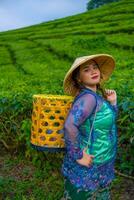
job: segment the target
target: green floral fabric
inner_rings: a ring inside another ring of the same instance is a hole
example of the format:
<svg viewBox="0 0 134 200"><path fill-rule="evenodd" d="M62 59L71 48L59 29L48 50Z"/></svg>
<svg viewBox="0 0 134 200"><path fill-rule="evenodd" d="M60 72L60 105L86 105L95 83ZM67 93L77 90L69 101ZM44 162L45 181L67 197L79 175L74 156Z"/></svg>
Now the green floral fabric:
<svg viewBox="0 0 134 200"><path fill-rule="evenodd" d="M65 179L64 190L64 195L62 199L60 200L111 200L111 184L108 186L104 188L100 188L93 192L91 192L84 190L79 189L74 186L76 185L71 184L71 182L67 179Z"/></svg>

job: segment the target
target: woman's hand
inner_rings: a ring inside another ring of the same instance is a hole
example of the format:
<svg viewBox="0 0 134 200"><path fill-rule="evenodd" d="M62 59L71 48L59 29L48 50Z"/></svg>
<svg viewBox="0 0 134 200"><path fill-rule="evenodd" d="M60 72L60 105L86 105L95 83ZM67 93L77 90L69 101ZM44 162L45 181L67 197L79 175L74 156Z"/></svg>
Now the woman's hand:
<svg viewBox="0 0 134 200"><path fill-rule="evenodd" d="M107 96L107 100L113 105L115 105L117 102L117 98L116 91L115 90L105 89L106 94Z"/></svg>
<svg viewBox="0 0 134 200"><path fill-rule="evenodd" d="M95 156L91 155L90 155L86 153L86 149L84 149L83 152L83 157L80 159L75 160L80 164L84 166L89 167L91 165L93 157Z"/></svg>

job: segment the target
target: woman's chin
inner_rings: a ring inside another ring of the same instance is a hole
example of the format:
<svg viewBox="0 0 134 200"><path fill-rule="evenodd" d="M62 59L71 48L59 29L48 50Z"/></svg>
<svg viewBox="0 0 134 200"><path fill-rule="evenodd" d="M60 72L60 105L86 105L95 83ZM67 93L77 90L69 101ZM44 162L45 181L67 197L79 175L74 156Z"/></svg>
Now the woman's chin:
<svg viewBox="0 0 134 200"><path fill-rule="evenodd" d="M88 84L90 85L99 84L100 82L100 80L96 80L98 79L94 80L93 81Z"/></svg>

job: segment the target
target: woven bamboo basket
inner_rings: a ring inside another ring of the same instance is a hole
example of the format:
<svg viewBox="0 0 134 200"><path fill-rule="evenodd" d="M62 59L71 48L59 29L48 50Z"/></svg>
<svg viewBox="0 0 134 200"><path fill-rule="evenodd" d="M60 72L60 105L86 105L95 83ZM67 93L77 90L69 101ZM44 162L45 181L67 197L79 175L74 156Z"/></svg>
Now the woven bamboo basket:
<svg viewBox="0 0 134 200"><path fill-rule="evenodd" d="M37 150L44 151L46 150L49 151L58 151L65 150L64 133L64 132L63 128L65 119L72 104L73 98L74 97L63 95L47 95L39 94L37 95L33 95L33 107L32 116L31 137L31 146Z"/></svg>

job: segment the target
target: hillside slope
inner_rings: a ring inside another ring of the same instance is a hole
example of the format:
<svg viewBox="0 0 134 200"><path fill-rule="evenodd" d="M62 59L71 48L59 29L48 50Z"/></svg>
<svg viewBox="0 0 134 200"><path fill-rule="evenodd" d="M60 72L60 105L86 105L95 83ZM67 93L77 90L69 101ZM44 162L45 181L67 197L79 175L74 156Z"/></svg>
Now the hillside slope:
<svg viewBox="0 0 134 200"><path fill-rule="evenodd" d="M19 93L19 95L26 93L32 94L39 93L54 93L63 94L62 83L65 74L75 58L79 56L101 53L107 53L113 55L116 61L116 69L107 84L111 87L115 87L118 91L122 87L127 86L128 91L132 91L132 72L132 68L134 44L134 36L133 38L134 24L133 20L134 14L134 0L123 0L106 5L94 10L73 16L44 23L20 29L0 33L0 75L1 79L0 84L1 91L0 92L0 97L11 97ZM109 82L112 78L113 82Z"/></svg>

